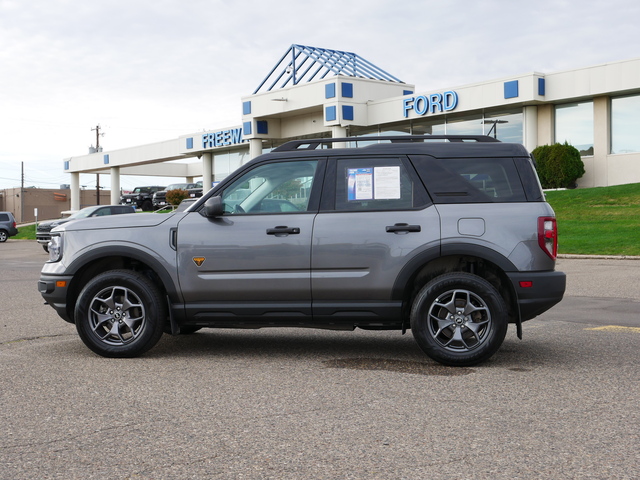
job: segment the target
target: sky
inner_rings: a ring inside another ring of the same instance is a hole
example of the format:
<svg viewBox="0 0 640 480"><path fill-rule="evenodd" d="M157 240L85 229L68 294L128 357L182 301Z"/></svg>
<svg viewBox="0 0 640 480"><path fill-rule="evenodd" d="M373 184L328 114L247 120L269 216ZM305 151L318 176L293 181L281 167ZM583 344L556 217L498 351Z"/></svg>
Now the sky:
<svg viewBox="0 0 640 480"><path fill-rule="evenodd" d="M96 142L95 126L100 125L100 145L107 151L177 138L183 135L241 124L241 97L252 93L292 44L297 44L353 52L405 82L416 86L417 92L456 88L464 85L534 72L549 73L640 57L640 3L635 0L405 0L401 2L385 0L109 0L98 2L83 0L0 0L0 188L26 187L55 188L71 182L62 165L65 158L85 154ZM159 179L122 176L120 185L126 190L140 184L167 184L179 179ZM96 175L81 175L80 184L95 189ZM109 175L101 175L101 185L109 187Z"/></svg>

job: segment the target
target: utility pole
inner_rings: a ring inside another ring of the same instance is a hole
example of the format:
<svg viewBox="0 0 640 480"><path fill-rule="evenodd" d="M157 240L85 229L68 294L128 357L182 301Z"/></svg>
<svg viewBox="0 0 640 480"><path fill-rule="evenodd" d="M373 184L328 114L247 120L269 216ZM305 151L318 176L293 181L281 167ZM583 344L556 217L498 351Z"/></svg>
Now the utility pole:
<svg viewBox="0 0 640 480"><path fill-rule="evenodd" d="M101 128L99 124L95 126L97 127L91 129L91 131L96 131L96 150L98 153L100 145L99 144L99 140L100 136L104 136L104 133L100 133L100 130Z"/></svg>
<svg viewBox="0 0 640 480"><path fill-rule="evenodd" d="M21 223L24 223L24 192L25 194L24 185L24 162L21 162L21 178L20 199L20 219Z"/></svg>
<svg viewBox="0 0 640 480"><path fill-rule="evenodd" d="M96 152L100 152L99 138L105 134L103 133L99 133L101 128L99 124L94 128L90 130L92 131L96 131ZM96 174L96 187L97 205L100 205L100 185L99 174L100 173Z"/></svg>

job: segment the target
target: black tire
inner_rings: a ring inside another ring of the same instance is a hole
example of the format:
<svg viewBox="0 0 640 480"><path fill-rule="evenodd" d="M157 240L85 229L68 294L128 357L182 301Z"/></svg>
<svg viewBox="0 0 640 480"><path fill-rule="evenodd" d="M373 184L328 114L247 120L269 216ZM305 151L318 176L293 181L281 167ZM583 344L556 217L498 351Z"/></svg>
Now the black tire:
<svg viewBox="0 0 640 480"><path fill-rule="evenodd" d="M444 274L433 279L420 290L412 306L410 319L412 332L420 348L431 358L445 365L454 366L472 366L487 360L498 350L504 340L508 325L508 307L499 292L487 281L475 275L460 272Z"/></svg>
<svg viewBox="0 0 640 480"><path fill-rule="evenodd" d="M167 319L167 310L166 301L158 289L148 277L130 270L113 270L102 273L90 280L79 295L75 308L75 322L78 333L85 345L99 355L112 358L127 358L139 356L154 346L163 334L163 326Z"/></svg>
<svg viewBox="0 0 640 480"><path fill-rule="evenodd" d="M153 209L153 205L151 201L149 200L144 200L141 206L141 210L144 211L152 211Z"/></svg>
<svg viewBox="0 0 640 480"><path fill-rule="evenodd" d="M9 236L7 231L5 230L0 230L0 243L6 242Z"/></svg>

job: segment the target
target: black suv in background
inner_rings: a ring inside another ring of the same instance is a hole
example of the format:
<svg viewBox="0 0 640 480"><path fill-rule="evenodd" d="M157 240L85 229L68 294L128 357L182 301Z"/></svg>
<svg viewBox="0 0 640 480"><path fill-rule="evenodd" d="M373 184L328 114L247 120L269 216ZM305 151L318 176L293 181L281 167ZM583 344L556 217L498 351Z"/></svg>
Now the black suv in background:
<svg viewBox="0 0 640 480"><path fill-rule="evenodd" d="M198 181L192 188L188 189L189 197L190 198L198 198L202 196L203 194L203 183L202 181Z"/></svg>
<svg viewBox="0 0 640 480"><path fill-rule="evenodd" d="M165 189L155 192L152 197L152 201L153 207L157 209L162 207L167 206L166 194L169 191L178 189L188 191L191 189L196 188L196 183L176 183L168 185Z"/></svg>
<svg viewBox="0 0 640 480"><path fill-rule="evenodd" d="M555 214L545 199L530 155L522 145L503 143L486 136L427 135L298 140L286 143L240 167L184 211L164 215L146 214L73 222L57 227L52 233L50 257L40 273L39 292L63 319L74 323L83 342L96 353L109 357L139 356L156 344L164 332L187 333L203 328L307 327L340 330L410 330L424 353L446 365L467 366L487 360L499 349L511 323L521 338L522 323L548 310L562 299L566 281L564 273L555 271L557 232ZM355 148L330 148L334 142Z"/></svg>
<svg viewBox="0 0 640 480"><path fill-rule="evenodd" d="M14 217L11 212L0 212L0 243L6 242L9 237L17 235L18 231L16 227L17 225Z"/></svg>
<svg viewBox="0 0 640 480"><path fill-rule="evenodd" d="M120 204L125 205L131 205L144 211L153 211L153 203L152 198L154 193L165 189L165 186L146 186L144 187L135 187L133 191L129 194L125 194L120 197Z"/></svg>

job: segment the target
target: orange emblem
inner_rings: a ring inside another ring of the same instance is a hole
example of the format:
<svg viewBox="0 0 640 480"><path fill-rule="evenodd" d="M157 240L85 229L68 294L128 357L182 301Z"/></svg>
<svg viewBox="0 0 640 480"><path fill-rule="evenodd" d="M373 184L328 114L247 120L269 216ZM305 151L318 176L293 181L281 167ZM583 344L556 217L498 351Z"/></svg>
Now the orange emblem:
<svg viewBox="0 0 640 480"><path fill-rule="evenodd" d="M205 257L193 257L193 260L195 264L199 267L204 263L205 259Z"/></svg>

